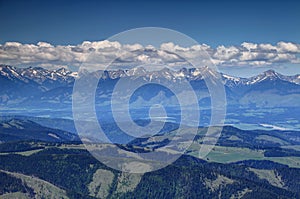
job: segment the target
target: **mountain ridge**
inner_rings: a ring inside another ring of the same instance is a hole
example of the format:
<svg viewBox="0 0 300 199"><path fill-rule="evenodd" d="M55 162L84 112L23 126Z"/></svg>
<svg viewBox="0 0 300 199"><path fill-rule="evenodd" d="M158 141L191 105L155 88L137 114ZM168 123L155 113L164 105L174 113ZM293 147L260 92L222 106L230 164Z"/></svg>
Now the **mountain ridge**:
<svg viewBox="0 0 300 199"><path fill-rule="evenodd" d="M49 70L41 67L35 67L19 68L8 65L0 65L0 75L8 77L9 79L18 78L26 82L26 81L34 79L35 82L40 83L48 79L52 79L54 81L58 81L62 82L62 80L67 81L69 84L76 77L78 76L78 72L73 72L65 68L61 68L53 70ZM160 70L154 71L148 71L141 67L137 67L139 68L112 70L100 70L93 72L84 71L87 73L93 73L97 74L102 73L102 78L107 78L114 79L126 76L132 76L155 75L162 74L166 76L171 75L178 78L183 77L193 80L193 77L197 78L201 78L204 70L209 70L215 73L217 72L207 67L199 68L182 68L179 70L172 70L168 68L164 68ZM245 84L251 84L262 81L266 79L280 79L291 82L291 83L300 84L300 74L290 75L282 75L274 70L270 69L258 75L246 78L247 77L241 77L230 75L224 73L220 73L222 79L235 81L248 82Z"/></svg>
<svg viewBox="0 0 300 199"><path fill-rule="evenodd" d="M144 68L140 67L136 68L123 70L101 70L90 72L85 70L79 73L81 75L91 78L97 78L101 83L101 88L98 87L97 92L98 101L101 103L109 102L111 94L115 85L120 78L124 78L128 84L141 80L146 83L166 82L171 85L175 82L178 86L184 86L183 81L188 81L196 93L199 99L199 104L210 106L210 95L206 83L206 78L221 78L227 97L227 101L229 105L237 106L272 106L270 107L279 106L300 106L296 99L299 94L300 98L300 75L286 76L271 70L266 71L256 76L248 78L237 77L214 71L207 67L199 68L183 68L176 71L166 68L156 71L148 71ZM72 101L73 86L76 78L80 78L78 72L73 72L63 68L55 70L50 70L40 67L18 68L6 65L0 65L0 83L2 86L0 93L0 105L7 106L22 106L48 107L55 108L55 106L62 108L66 104L70 105ZM147 91L144 95L143 99L154 99L155 94L161 93L158 87L149 85ZM146 104L143 102L138 102L138 104ZM167 95L165 90L163 90L164 95ZM182 92L186 89L183 87ZM133 98L138 100L138 97Z"/></svg>
<svg viewBox="0 0 300 199"><path fill-rule="evenodd" d="M5 121L0 121L0 142L15 141L34 140L54 142L75 141L79 141L79 137L76 134L70 133L66 131L52 128L43 126L41 124L25 119L21 119L11 118L13 119L3 120Z"/></svg>

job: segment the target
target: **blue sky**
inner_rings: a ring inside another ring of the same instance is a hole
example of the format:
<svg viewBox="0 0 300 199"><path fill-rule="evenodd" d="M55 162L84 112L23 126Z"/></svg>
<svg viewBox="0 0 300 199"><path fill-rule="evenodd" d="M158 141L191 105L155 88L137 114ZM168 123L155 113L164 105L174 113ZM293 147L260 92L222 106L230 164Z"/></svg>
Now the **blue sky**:
<svg viewBox="0 0 300 199"><path fill-rule="evenodd" d="M7 41L18 41L24 43L35 43L39 41L45 41L55 44L78 44L85 40L95 40L104 39L125 30L138 27L151 26L170 28L187 34L201 43L205 43L213 46L239 44L245 41L275 43L279 41L290 41L300 43L300 1L212 1L203 2L199 1L100 1L50 1L29 1L2 0L0 4L0 24L1 28L0 37L0 42L3 43Z"/></svg>
<svg viewBox="0 0 300 199"><path fill-rule="evenodd" d="M133 28L150 26L154 26L168 28L176 30L188 35L199 42L215 47L222 45L228 46L233 45L240 45L244 42L261 43L269 43L275 45L281 41L287 42L300 43L300 1L208 1L204 2L198 1L81 1L60 1L56 0L52 1L32 1L0 0L0 44L10 41L14 41L28 44L32 43L36 44L40 41L48 42L54 45L76 45L86 41L97 41L105 39L120 32ZM285 71L288 73L300 72L298 68L286 65Z"/></svg>

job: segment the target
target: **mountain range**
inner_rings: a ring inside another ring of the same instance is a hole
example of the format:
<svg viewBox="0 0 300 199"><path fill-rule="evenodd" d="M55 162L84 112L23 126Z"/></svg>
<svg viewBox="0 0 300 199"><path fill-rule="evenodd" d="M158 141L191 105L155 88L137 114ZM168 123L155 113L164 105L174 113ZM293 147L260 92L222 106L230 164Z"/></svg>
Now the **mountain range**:
<svg viewBox="0 0 300 199"><path fill-rule="evenodd" d="M72 120L61 119L64 112L72 109L72 92L77 73L65 69L49 70L42 68L19 68L1 65L0 70L0 110L16 109L21 116L8 115L0 117L0 179L0 198L129 198L299 198L299 162L300 152L297 146L300 144L299 131L287 130L243 130L230 126L224 126L218 141L208 156L203 159L198 158L200 149L207 127L199 127L198 132L186 154L170 165L160 170L142 175L132 175L113 170L92 157L80 142ZM277 125L276 120L291 122L300 118L296 108L300 107L300 75L286 76L270 70L254 77L248 78L235 77L225 74L220 74L225 88L228 107L236 107L236 110L231 112L235 117L228 114L226 118L237 119L238 124L243 117L248 122L258 123L252 119L257 117L259 123L266 122ZM121 77L131 83L141 79L149 84L136 91L130 103L139 107L159 103L166 105L176 104L175 95L167 89L150 83L157 82L172 82L178 86L185 79L191 84L198 98L200 106L210 106L210 96L204 80L203 73L209 71L213 76L215 72L204 67L203 70L184 68L176 72L165 68L159 71L147 71L141 67L128 70L99 71L82 74L94 78L99 78L99 87L96 92L96 99L99 104L107 106L115 85ZM166 123L161 132L149 138L139 138L129 141L116 125L99 120L103 129L112 141L125 151L132 152L151 150L156 150L168 144L178 127L176 123ZM47 117L26 117L27 110L42 110L41 114L49 114L53 110L58 110L57 118ZM271 108L270 114L262 115L260 108ZM139 123L143 127L148 121L138 115ZM111 117L106 110L102 116L112 123ZM292 107L286 112L281 112L275 107ZM249 113L240 107L252 108ZM293 118L286 113L294 113ZM183 88L181 93L187 92Z"/></svg>
<svg viewBox="0 0 300 199"><path fill-rule="evenodd" d="M49 107L55 105L70 105L72 101L72 96L73 86L78 73L70 71L64 68L56 70L50 70L39 67L19 68L6 65L0 65L0 82L1 86L0 97L0 105L6 107ZM300 96L300 75L286 76L278 73L273 70L268 70L256 76L248 78L236 77L221 73L222 82L224 85L227 97L227 104L230 106L242 106L247 107L251 106L260 107L296 107L300 106L299 98ZM177 71L174 71L167 68L157 71L147 71L143 68L135 68L128 70L117 70L89 72L87 71L83 74L99 78L102 86L98 88L96 96L100 104L110 100L108 96L113 91L113 87L120 78L124 78L133 81L140 78L149 83L157 81L169 81L179 83L184 79L188 81L194 89L197 94L200 104L209 106L210 100L210 96L204 80L203 74L208 71L213 75L217 72L205 67L200 69L190 68L183 68ZM153 85L147 86L147 92L140 93L142 99L154 103L161 101L161 99L155 99L159 94L171 100L172 94L168 96L168 91ZM145 102L138 102L138 96L131 103L143 104Z"/></svg>

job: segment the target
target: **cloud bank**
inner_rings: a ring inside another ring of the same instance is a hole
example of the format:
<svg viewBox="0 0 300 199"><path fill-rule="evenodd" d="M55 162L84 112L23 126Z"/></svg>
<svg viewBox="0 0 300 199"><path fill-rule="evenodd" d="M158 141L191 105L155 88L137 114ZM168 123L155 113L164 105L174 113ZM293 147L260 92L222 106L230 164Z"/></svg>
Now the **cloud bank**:
<svg viewBox="0 0 300 199"><path fill-rule="evenodd" d="M97 41L93 42L87 41L77 45L60 45L54 46L45 42L39 42L36 44L24 44L16 42L6 42L0 46L0 63L15 66L39 66L49 68L56 68L72 66L79 66L84 62L90 62L92 68L94 64L106 64L114 60L114 64L121 66L136 64L167 64L171 66L184 66L188 63L179 55L184 55L184 57L193 58L206 51L210 57L212 62L217 66L227 67L246 66L250 67L281 66L287 64L300 64L300 44L289 42L279 42L275 45L264 43L260 44L245 42L237 46L218 46L215 48L205 44L197 45L186 48L184 48L173 43L163 43L158 49L151 46L143 46L139 44L134 44L130 45L105 40L103 41ZM92 54L97 54L96 59L90 59Z"/></svg>

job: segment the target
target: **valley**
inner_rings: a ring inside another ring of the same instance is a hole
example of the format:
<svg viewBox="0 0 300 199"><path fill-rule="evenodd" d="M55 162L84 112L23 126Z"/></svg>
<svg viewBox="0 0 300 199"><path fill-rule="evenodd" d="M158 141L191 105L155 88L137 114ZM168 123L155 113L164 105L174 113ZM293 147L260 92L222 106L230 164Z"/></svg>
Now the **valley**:
<svg viewBox="0 0 300 199"><path fill-rule="evenodd" d="M200 144L206 128L200 127L193 143L183 156L167 167L153 172L142 174L132 174L111 169L97 160L85 149L85 145L80 142L72 140L64 141L53 141L51 137L41 137L41 140L16 140L17 135L11 140L2 141L0 145L0 175L8 175L11 180L3 181L1 187L2 193L1 198L17 197L24 198L42 198L50 196L57 198L132 198L132 196L140 198L146 197L155 198L159 197L188 198L198 196L205 198L216 198L221 194L223 198L242 196L251 198L263 195L266 198L280 197L285 198L299 198L300 185L298 179L293 176L300 176L300 153L295 150L293 146L299 146L299 140L293 138L300 132L276 130L268 131L263 130L247 131L228 126L224 126L220 139L205 159L198 159L199 147L207 147ZM159 141L174 133L168 132L156 135L149 140L145 139L137 139L123 146L128 151L135 150L139 147L155 150L160 148L164 143ZM13 119L1 122L1 126L13 130L17 127L25 129L29 129L38 124L27 120ZM15 188L11 187L11 181L15 181ZM40 129L50 129L41 125ZM14 134L23 134L22 139L26 131ZM34 121L40 121L36 117Z"/></svg>

